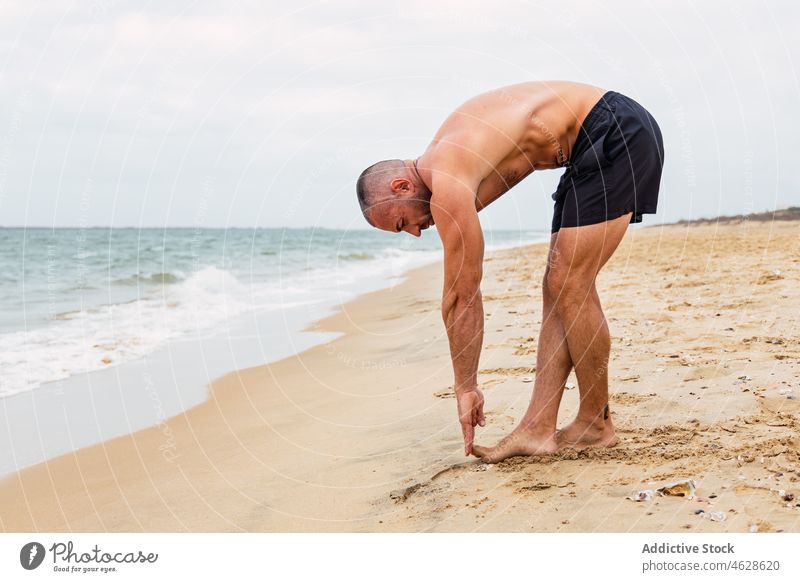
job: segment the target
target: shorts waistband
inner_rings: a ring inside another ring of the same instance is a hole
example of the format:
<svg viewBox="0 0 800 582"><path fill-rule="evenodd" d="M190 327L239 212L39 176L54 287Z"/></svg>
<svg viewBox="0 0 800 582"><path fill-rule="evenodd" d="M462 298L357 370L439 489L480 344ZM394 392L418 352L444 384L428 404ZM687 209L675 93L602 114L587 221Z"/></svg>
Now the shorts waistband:
<svg viewBox="0 0 800 582"><path fill-rule="evenodd" d="M598 101L589 112L583 122L581 127L588 131L593 127L597 120L604 111L614 111L616 101L620 94L614 91L607 91Z"/></svg>
<svg viewBox="0 0 800 582"><path fill-rule="evenodd" d="M603 113L614 112L616 101L621 94L615 91L606 91L585 117L578 131L578 135L572 151L570 152L569 165L574 163L575 157L583 153L583 149L590 143L591 133L595 126L602 118Z"/></svg>

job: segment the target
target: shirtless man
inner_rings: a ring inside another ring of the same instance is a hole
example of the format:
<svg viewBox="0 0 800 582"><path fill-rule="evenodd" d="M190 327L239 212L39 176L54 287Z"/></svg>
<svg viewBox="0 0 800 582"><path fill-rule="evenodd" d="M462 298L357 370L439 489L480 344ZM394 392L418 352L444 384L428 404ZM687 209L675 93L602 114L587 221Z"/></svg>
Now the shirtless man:
<svg viewBox="0 0 800 582"><path fill-rule="evenodd" d="M473 454L488 462L498 462L511 456L549 454L563 447L610 447L618 443L608 406L608 369L610 336L595 284L598 273L618 246L630 222L640 222L644 213L655 213L664 155L661 132L652 116L638 103L619 93L573 82L527 82L482 94L461 105L445 121L422 156L414 160L386 160L368 167L358 179L357 192L362 211L369 224L383 230L420 236L422 231L435 224L444 246L444 282L442 314L447 331L455 380L454 384L466 455ZM534 171L567 167L556 191L548 261L543 280L543 318L538 344L535 383L531 402L519 425L493 448L473 445L475 426L485 426L484 398L478 386L477 374L484 329L484 315L480 288L484 247L483 235L477 213ZM576 419L557 432L557 416L566 380L574 367L579 384L580 404Z"/></svg>

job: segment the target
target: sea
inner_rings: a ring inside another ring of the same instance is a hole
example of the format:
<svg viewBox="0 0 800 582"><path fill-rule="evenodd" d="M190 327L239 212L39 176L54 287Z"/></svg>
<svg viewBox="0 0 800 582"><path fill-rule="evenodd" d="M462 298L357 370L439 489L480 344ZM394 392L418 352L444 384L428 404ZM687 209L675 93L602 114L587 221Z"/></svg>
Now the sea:
<svg viewBox="0 0 800 582"><path fill-rule="evenodd" d="M178 339L223 333L247 318L269 319L269 313L288 336L300 335L310 319L362 293L396 284L408 269L441 259L441 242L434 230L426 231L421 238L372 230L298 229L94 228L4 228L0 230L0 372L0 398L36 389L44 384L141 359ZM486 231L486 250L516 246L548 239L544 231ZM276 339L272 346L264 342L261 355L265 363L289 355L285 347L296 342Z"/></svg>
<svg viewBox="0 0 800 582"><path fill-rule="evenodd" d="M211 382L228 373L276 361L338 337L339 333L312 331L309 324L335 312L337 306L361 294L399 284L410 269L442 259L441 242L435 230L424 231L422 238L373 230L298 229L98 228L1 228L0 237L0 477L70 452L150 427L161 431L160 452L170 462L181 456L167 420L209 399ZM487 251L547 240L550 234L537 231L484 231Z"/></svg>

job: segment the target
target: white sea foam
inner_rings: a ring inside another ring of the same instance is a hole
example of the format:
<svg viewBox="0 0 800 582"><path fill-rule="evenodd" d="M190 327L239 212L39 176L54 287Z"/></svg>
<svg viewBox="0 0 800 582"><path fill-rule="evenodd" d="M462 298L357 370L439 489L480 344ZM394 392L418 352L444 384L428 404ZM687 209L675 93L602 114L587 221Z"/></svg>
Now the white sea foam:
<svg viewBox="0 0 800 582"><path fill-rule="evenodd" d="M412 264L432 259L431 253L406 253L390 251L373 260L345 262L288 276L278 281L244 282L225 270L211 266L200 269L180 283L158 287L134 301L62 314L46 326L0 335L0 398L31 389L41 384L138 359L162 347L172 340L192 334L218 333L221 327L245 314L288 309L319 302L337 303L349 299L361 290L377 289L385 284L386 279L399 275Z"/></svg>
<svg viewBox="0 0 800 582"><path fill-rule="evenodd" d="M287 308L302 302L279 303L280 289L266 287L258 291L258 296L271 302L261 305L253 301L253 291L227 271L214 267L204 267L179 284L162 287L160 291L134 301L64 314L47 326L0 335L0 396L6 396L34 388L38 385L140 358L163 346L169 341L188 334L203 333L251 310Z"/></svg>

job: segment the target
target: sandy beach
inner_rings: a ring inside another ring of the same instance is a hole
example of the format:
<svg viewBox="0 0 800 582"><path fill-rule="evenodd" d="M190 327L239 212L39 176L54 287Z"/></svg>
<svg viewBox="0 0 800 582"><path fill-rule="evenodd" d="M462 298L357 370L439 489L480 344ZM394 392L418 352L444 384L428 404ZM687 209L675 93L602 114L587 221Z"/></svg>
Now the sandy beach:
<svg viewBox="0 0 800 582"><path fill-rule="evenodd" d="M765 222L746 220L631 229L598 281L612 335L611 406L621 443L613 449L563 452L546 458L514 458L493 467L464 456L451 386L452 372L439 306L442 272L439 264L413 270L401 284L360 297L314 327L344 333L340 338L276 363L228 374L214 383L209 401L157 426L36 465L0 481L0 526L5 531L312 531L715 532L800 531L800 221ZM541 302L539 285L545 264L545 244L494 252L486 258L483 292L487 322L479 379L486 397L487 427L478 430L477 443L492 445L515 426L530 398ZM697 482L696 498L661 496L637 503L627 496L687 479ZM558 424L567 423L577 411L578 389L566 390Z"/></svg>

